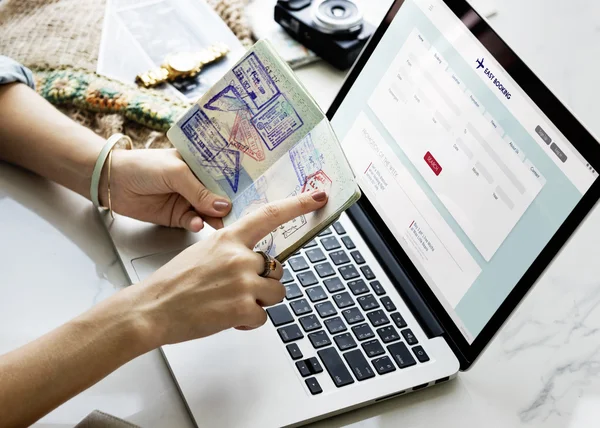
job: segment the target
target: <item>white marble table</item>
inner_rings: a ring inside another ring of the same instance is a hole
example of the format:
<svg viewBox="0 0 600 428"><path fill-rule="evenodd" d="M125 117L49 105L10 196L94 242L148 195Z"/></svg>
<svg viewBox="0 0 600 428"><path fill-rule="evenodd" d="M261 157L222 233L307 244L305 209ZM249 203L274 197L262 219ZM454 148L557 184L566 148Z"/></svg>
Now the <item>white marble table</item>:
<svg viewBox="0 0 600 428"><path fill-rule="evenodd" d="M456 381L329 420L317 426L404 427L600 427L600 266L596 244L600 235L600 210L595 209L473 369L460 375ZM14 167L0 163L0 354L21 345L57 326L123 287L127 282L100 221L93 214L88 202L66 190ZM497 4L498 14L490 21L500 33L592 131L600 135L597 70L600 47L600 4L586 0L503 0ZM159 353L154 351L134 360L42 419L37 427L69 427L97 408L147 427L193 427L174 384ZM339 86L342 75L322 66L313 66L298 73L324 107L330 102Z"/></svg>

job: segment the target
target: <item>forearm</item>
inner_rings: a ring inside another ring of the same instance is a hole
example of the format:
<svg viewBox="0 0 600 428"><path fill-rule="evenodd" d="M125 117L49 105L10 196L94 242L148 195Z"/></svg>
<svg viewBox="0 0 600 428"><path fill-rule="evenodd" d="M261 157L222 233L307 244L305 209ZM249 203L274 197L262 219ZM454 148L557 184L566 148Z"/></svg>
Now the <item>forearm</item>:
<svg viewBox="0 0 600 428"><path fill-rule="evenodd" d="M0 412L0 426L27 426L70 398L92 385L122 365L153 348L142 339L147 328L143 323L145 318L135 307L135 303L132 297L134 289L130 287L106 300L84 314L36 340L20 348L0 357L0 409L9 410Z"/></svg>
<svg viewBox="0 0 600 428"><path fill-rule="evenodd" d="M0 159L21 166L67 187L88 198L94 164L103 144L104 140L93 132L68 118L26 85L17 83L0 86Z"/></svg>

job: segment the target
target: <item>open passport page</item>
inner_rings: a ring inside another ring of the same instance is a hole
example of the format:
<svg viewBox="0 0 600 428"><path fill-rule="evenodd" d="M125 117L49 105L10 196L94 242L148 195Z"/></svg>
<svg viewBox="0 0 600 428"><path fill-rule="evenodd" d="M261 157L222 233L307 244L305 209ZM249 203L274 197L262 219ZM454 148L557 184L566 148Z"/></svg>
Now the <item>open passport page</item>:
<svg viewBox="0 0 600 428"><path fill-rule="evenodd" d="M327 190L329 198L327 205L317 212L299 217L272 231L256 247L283 261L335 220L346 209L359 199L360 193L355 177L327 118L299 81L286 63L266 40L261 40L254 45L231 70L186 112L168 132L167 136L202 183L214 193L226 196L232 201L232 211L224 219L225 226L269 202L317 189Z"/></svg>

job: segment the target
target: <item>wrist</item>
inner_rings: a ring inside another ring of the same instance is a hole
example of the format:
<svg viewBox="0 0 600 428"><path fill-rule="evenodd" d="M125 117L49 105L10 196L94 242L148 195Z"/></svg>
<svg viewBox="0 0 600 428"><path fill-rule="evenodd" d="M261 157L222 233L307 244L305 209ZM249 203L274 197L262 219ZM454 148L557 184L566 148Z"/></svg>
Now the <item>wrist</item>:
<svg viewBox="0 0 600 428"><path fill-rule="evenodd" d="M134 322L132 326L138 345L147 351L155 349L166 344L165 338L167 334L166 327L167 323L161 313L156 290L158 285L151 277L143 281L132 285L122 291L123 296L129 303L130 312L133 316Z"/></svg>
<svg viewBox="0 0 600 428"><path fill-rule="evenodd" d="M70 140L80 142L70 149L62 166L64 170L69 171L69 176L73 178L70 183L64 183L65 185L86 198L90 199L90 187L95 163L102 148L105 140L90 130L78 125L72 125L66 134Z"/></svg>
<svg viewBox="0 0 600 428"><path fill-rule="evenodd" d="M114 357L124 363L157 347L152 340L152 326L149 321L149 317L139 303L136 293L132 293L134 286L130 286L100 303L87 312L72 321L83 336L100 336L106 338L110 338L110 342L119 350Z"/></svg>

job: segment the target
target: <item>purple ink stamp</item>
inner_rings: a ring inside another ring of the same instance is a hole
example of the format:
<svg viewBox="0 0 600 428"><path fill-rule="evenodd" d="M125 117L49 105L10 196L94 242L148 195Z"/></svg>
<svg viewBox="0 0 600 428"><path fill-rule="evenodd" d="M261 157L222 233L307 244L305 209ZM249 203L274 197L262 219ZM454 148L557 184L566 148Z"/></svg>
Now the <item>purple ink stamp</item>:
<svg viewBox="0 0 600 428"><path fill-rule="evenodd" d="M259 110L268 103L280 93L278 88L264 66L258 58L255 53L250 53L246 58L239 63L232 71L252 101L255 107Z"/></svg>
<svg viewBox="0 0 600 428"><path fill-rule="evenodd" d="M259 113L253 117L252 123L259 133L268 149L273 150L297 130L302 127L303 122L293 107L281 93L273 102Z"/></svg>
<svg viewBox="0 0 600 428"><path fill-rule="evenodd" d="M231 85L227 86L208 101L208 102L204 104L204 108L208 110L231 112L243 110L251 110L248 105L243 99L236 88Z"/></svg>
<svg viewBox="0 0 600 428"><path fill-rule="evenodd" d="M224 149L209 161L201 161L200 163L205 170L216 180L224 178L228 182L234 193L237 193L239 182L241 166L240 163L240 152L236 150Z"/></svg>
<svg viewBox="0 0 600 428"><path fill-rule="evenodd" d="M289 152L290 159L300 185L304 185L308 176L312 175L323 168L323 157L313 144L311 134L309 133L292 147Z"/></svg>
<svg viewBox="0 0 600 428"><path fill-rule="evenodd" d="M210 161L218 155L229 143L219 132L203 111L198 106L195 111L181 126L181 130L191 143L196 150L200 153L204 161Z"/></svg>

